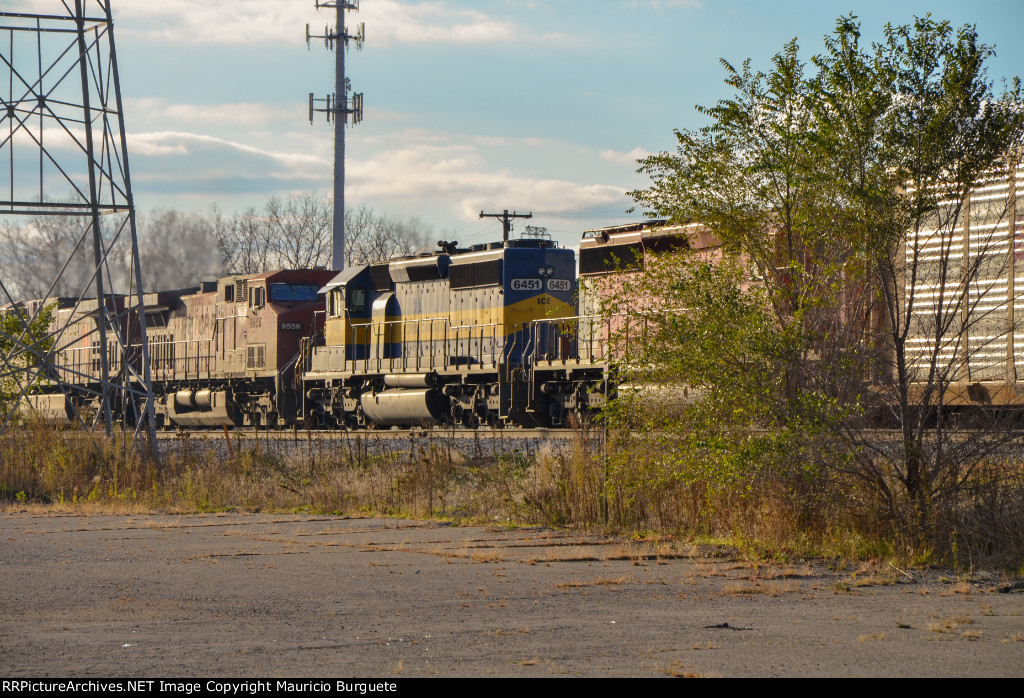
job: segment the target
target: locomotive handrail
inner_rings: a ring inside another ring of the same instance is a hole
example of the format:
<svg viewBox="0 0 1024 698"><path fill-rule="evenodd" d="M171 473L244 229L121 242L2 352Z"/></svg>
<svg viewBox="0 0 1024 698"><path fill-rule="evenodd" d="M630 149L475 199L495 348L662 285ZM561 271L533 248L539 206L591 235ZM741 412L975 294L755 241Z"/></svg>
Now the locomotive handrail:
<svg viewBox="0 0 1024 698"><path fill-rule="evenodd" d="M201 339L174 340L164 341L153 341L149 343L150 351L150 368L152 376L157 380L178 379L198 379L203 378L210 379L212 374L212 366L214 355L212 351L213 338ZM171 347L170 356L164 357L158 356L159 352L154 350L166 348ZM176 348L179 344L184 346L184 357L179 357ZM195 354L190 356L189 345L195 345ZM203 344L208 345L205 354L200 349ZM190 373L190 366L194 363L195 368L194 373ZM132 344L132 348L142 346L138 344Z"/></svg>
<svg viewBox="0 0 1024 698"><path fill-rule="evenodd" d="M511 341L504 341L504 323L455 324L445 317L392 320L377 323L369 322L351 326L352 343L365 349L345 361L353 371L361 370L368 373L386 373L390 371L424 372L475 364L495 368L500 364L518 364L529 370L534 366L551 366L557 363L588 364L600 362L615 354L627 362L634 342L646 336L645 328L648 318L629 313L618 313L613 315L583 315L560 318L544 318L521 323L509 334Z"/></svg>
<svg viewBox="0 0 1024 698"><path fill-rule="evenodd" d="M474 356L481 364L496 368L501 361L507 362L517 342L503 348L503 322L454 325L448 317L437 316L425 318L394 320L383 322L352 325L352 345L367 348L362 356L355 355L345 362L355 371L362 370L368 373L380 373L398 369L420 372L470 365L469 356ZM392 356L396 344L401 354ZM477 351L472 350L473 342L477 342ZM490 342L489 351L484 351ZM410 346L415 346L415 354Z"/></svg>
<svg viewBox="0 0 1024 698"><path fill-rule="evenodd" d="M537 354L541 351L539 342L532 342L530 360L531 365L551 365L555 362L590 363L605 361L617 352L616 346L621 350L623 360L628 360L633 340L645 338L649 318L646 314L628 313L618 313L610 315L583 315L560 318L545 318L530 321L533 337L541 337L543 331L548 340L548 357ZM567 338L571 341L568 346L554 342L560 337ZM638 318L643 324L638 333L635 327ZM572 350L572 341L576 342L576 350Z"/></svg>

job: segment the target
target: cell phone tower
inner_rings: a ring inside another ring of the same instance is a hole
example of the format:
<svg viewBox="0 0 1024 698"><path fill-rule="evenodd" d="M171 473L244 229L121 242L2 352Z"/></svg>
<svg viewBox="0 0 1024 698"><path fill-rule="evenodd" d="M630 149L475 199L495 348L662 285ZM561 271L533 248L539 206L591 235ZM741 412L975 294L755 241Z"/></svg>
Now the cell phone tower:
<svg viewBox="0 0 1024 698"><path fill-rule="evenodd" d="M354 33L349 33L344 20L346 11L358 11L358 0L330 0L326 2L315 1L315 9L328 8L336 10L336 23L334 28L325 27L322 35L311 34L309 24L305 25L307 46L311 39L323 39L326 48L335 52L335 92L324 98L316 98L313 93L309 93L309 120L313 123L315 113L325 113L329 124L333 119L335 132L334 185L334 217L332 263L334 269L343 270L345 266L344 184L345 180L345 129L351 115L353 126L363 120L363 93L354 93L349 96L351 88L349 79L345 75L345 58L350 41L354 40L358 51L362 50L365 39L365 28L363 23L359 24Z"/></svg>
<svg viewBox="0 0 1024 698"><path fill-rule="evenodd" d="M6 243L0 251L0 304L8 318L15 312L22 320L0 326L0 397L4 397L0 431L7 428L20 412L33 410L49 421L69 420L89 429L102 424L109 436L120 419L155 438L154 401L150 375L144 296L110 0L53 0L50 15L0 11L0 214ZM47 330L40 321L47 312L54 313Z"/></svg>

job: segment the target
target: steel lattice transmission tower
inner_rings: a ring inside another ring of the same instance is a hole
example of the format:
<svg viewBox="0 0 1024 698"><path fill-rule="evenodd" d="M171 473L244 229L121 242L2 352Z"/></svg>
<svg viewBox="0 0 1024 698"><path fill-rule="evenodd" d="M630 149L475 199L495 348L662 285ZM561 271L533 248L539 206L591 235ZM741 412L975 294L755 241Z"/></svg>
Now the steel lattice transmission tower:
<svg viewBox="0 0 1024 698"><path fill-rule="evenodd" d="M50 251L52 276L46 287L47 302L17 305L20 288L0 270L0 306L17 307L32 321L46 306L56 304L59 314L46 341L29 341L26 334L0 336L11 349L0 352L0 377L23 405L30 385L64 393L69 417L86 427L101 421L109 435L117 419L153 430L154 403L150 377L144 296L115 47L110 0L53 0L53 14L0 13L0 214L29 237L26 248L43 243L43 230L59 231L70 244ZM10 410L0 426L5 429L15 411Z"/></svg>
<svg viewBox="0 0 1024 698"><path fill-rule="evenodd" d="M312 35L308 23L305 28L307 45L312 38L323 39L326 48L335 51L335 92L322 99L315 98L312 92L309 96L309 119L312 124L315 112L325 113L329 123L333 120L335 131L334 182L334 216L332 266L337 270L343 270L345 266L344 196L345 130L351 114L353 126L363 120L363 93L353 93L350 98L351 83L346 76L344 60L350 41L355 40L357 50L362 50L365 39L365 27L361 22L355 32L350 34L344 22L344 12L349 11L358 11L358 0L330 0L326 2L315 1L316 8L332 8L336 10L336 23L333 29L325 27L323 35Z"/></svg>

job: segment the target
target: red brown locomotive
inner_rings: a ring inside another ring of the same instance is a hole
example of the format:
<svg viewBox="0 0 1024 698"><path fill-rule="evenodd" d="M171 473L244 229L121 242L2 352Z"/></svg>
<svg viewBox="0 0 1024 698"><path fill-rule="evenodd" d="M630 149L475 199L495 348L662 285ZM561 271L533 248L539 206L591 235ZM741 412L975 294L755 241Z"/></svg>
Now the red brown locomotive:
<svg viewBox="0 0 1024 698"><path fill-rule="evenodd" d="M294 270L225 277L190 294L157 293L151 306L147 295L146 310L153 389L157 399L157 424L188 427L221 425L288 426L297 423L298 390L295 384L295 368L302 338L315 333L316 312L324 309L324 298L317 292L335 273L321 270Z"/></svg>
<svg viewBox="0 0 1024 698"><path fill-rule="evenodd" d="M319 331L314 323L323 316L324 300L319 291L335 272L320 270L286 270L253 275L231 275L189 290L152 292L144 295L152 387L156 398L155 413L158 426L199 427L203 426L290 425L297 423L299 396L294 374L302 339ZM40 307L53 307L51 332L55 342L42 379L22 404L22 410L48 423L69 423L98 409L103 375L96 300L76 304L70 299L50 298L23 302L21 312L32 318ZM136 377L142 374L138 311L130 309L128 297L114 295L107 300L106 316L116 323L117 332L107 332L107 375L114 377L127 372ZM113 407L127 423L134 422L139 406L124 404ZM121 351L113 344L127 336L128 351ZM72 388L65 396L54 379Z"/></svg>

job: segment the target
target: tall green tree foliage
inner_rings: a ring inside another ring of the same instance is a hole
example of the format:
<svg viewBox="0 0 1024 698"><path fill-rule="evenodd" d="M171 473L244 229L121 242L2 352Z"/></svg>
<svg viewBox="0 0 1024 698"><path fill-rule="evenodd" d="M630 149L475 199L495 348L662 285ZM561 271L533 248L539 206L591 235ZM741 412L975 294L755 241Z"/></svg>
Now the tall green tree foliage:
<svg viewBox="0 0 1024 698"><path fill-rule="evenodd" d="M677 149L643 160L641 171L652 177L652 187L631 194L651 215L706 225L721 244L724 261L680 258L661 260L620 294L658 297L680 312L651 316L659 335L643 345L652 356L633 365L674 366L679 381L694 387L698 398L676 425L687 446L671 450L677 477L686 481L696 473L709 485L761 489L773 482L779 491L813 488L835 451L821 440L833 432L847 405L836 399L838 376L851 374L846 343L826 340L848 328L835 315L845 290L841 279L856 249L828 223L837 204L833 190L822 186L821 156L811 105L814 86L794 40L773 58L771 72L755 72L747 60L739 70L723 60L733 97L699 110L711 119L708 127L676 132ZM842 373L824 364L826 346L834 354L827 361L844 365ZM812 498L799 503L808 511L821 503ZM665 355L674 353L685 358L675 362Z"/></svg>
<svg viewBox="0 0 1024 698"><path fill-rule="evenodd" d="M932 523L934 505L950 506L977 466L1011 436L1009 416L989 410L974 438L966 440L950 433L945 402L956 387L979 379L964 368L1006 345L1008 335L1016 331L1009 322L1007 289L1010 197L996 198L981 211L975 205L972 230L970 192L993 179L1006 179L1001 169L1020 147L1023 127L1018 80L997 98L983 65L994 50L980 42L973 27L954 28L925 16L908 26L886 27L885 40L867 52L859 47L859 30L851 18L841 19L824 55L818 58L820 87L816 106L826 161L834 172L846 234L854 234L864 247L869 282L876 291L875 303L866 310L877 318L868 342L875 347L873 381L890 424L899 428L901 444L897 449L870 449L871 439L850 423L845 433L857 456L856 474L881 495L890 516L919 529Z"/></svg>
<svg viewBox="0 0 1024 698"><path fill-rule="evenodd" d="M0 310L0 420L6 419L9 410L17 405L15 401L24 394L31 394L44 377L38 369L43 364L55 344L49 333L55 308L51 305L41 309L34 318L28 317L22 307L15 307Z"/></svg>
<svg viewBox="0 0 1024 698"><path fill-rule="evenodd" d="M773 58L769 72L753 71L748 60L739 70L723 60L732 97L698 110L710 120L706 128L676 131L677 149L642 160L640 171L651 176L651 187L630 193L651 216L704 224L720 240L722 253L750 271L757 293L770 313L772 341L740 341L748 357L758 353L776 369L757 391L726 369L734 343L693 344L688 323L698 318L712 335L728 336L753 326L737 321L721 293L691 294L687 289L700 278L685 259L675 273L646 274L647 294L674 298L684 320L664 319L663 330L681 340L674 346L707 352L713 357L684 376L718 404L730 393L750 407L715 412L719 426L741 413L765 440L776 434L812 436L784 441L822 446L827 431L831 443L824 448L795 448L790 456L808 467L851 473L884 501L891 518L919 518L936 498L951 495L1000 437L975 441L970 449L956 450L942 431L933 429L949 385L964 378L961 368L970 352L984 349L965 340L965 324L978 315L964 312L997 298L979 290L987 247L995 249L996 239L971 240L973 258L963 257L954 231L962 224L970 191L1020 143L1023 129L1018 80L998 98L984 68L992 49L979 41L973 26L956 29L925 16L906 26L886 26L884 42L864 48L854 16L840 18L822 53L803 64L795 39ZM875 449L864 431L871 408L882 405L902 433L897 449ZM729 441L750 457L749 438ZM691 413L710 410L702 397ZM931 338L930 351L921 352L922 336ZM921 302L939 293L938 304Z"/></svg>

